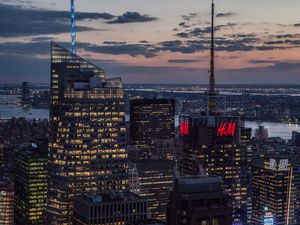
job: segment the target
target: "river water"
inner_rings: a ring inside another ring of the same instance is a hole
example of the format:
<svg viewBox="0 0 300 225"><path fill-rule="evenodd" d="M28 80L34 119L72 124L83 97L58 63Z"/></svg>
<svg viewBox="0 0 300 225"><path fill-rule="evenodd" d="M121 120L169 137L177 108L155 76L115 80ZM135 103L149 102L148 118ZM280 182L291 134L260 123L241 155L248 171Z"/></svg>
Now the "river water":
<svg viewBox="0 0 300 225"><path fill-rule="evenodd" d="M49 109L42 109L22 108L17 106L18 98L20 96L6 95L0 95L0 118L8 119L14 117L24 117L28 119L32 119L36 118L47 119L49 118ZM280 137L284 139L291 139L292 133L294 131L300 131L300 125L269 122L265 122L259 123L252 121L246 121L245 126L252 128L252 135L254 135L254 130L260 125L261 125L268 129L269 137ZM175 121L175 125L178 126L178 116ZM128 121L129 117L127 114L126 118Z"/></svg>
<svg viewBox="0 0 300 225"><path fill-rule="evenodd" d="M18 101L19 96L13 95L0 95L0 118L4 119L8 119L14 117L24 117L28 119L36 119L34 118L48 119L49 117L49 110L47 109L40 109L26 108L18 107L17 103Z"/></svg>

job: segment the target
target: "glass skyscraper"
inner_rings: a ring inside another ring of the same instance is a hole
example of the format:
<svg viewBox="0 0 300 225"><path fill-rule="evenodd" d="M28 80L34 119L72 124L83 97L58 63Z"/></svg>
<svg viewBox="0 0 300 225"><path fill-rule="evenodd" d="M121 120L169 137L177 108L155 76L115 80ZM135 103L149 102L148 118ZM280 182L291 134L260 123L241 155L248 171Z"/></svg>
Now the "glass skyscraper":
<svg viewBox="0 0 300 225"><path fill-rule="evenodd" d="M106 79L103 70L60 46L52 42L51 51L51 91L50 126L49 159L49 179L48 224L71 224L73 211L73 200L75 195L104 192L110 190L123 190L128 186L127 171L127 153L125 147L125 118L124 95L121 79Z"/></svg>
<svg viewBox="0 0 300 225"><path fill-rule="evenodd" d="M45 213L47 198L47 162L48 162L45 149L32 147L26 147L19 152L15 162L14 190L15 192L15 224L18 225L30 224L43 225L45 224Z"/></svg>

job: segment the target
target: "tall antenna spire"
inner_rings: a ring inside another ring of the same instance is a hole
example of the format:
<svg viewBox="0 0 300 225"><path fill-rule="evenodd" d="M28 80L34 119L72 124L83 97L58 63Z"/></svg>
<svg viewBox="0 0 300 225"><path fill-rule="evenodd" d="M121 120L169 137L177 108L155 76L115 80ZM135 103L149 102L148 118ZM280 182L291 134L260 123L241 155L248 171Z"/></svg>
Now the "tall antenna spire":
<svg viewBox="0 0 300 225"><path fill-rule="evenodd" d="M210 59L210 71L209 88L209 92L208 113L209 115L213 115L216 114L216 99L215 80L215 65L214 59L215 55L214 50L215 52L214 45L214 4L214 0L212 0L212 10L211 15L212 13L211 24L211 40Z"/></svg>
<svg viewBox="0 0 300 225"><path fill-rule="evenodd" d="M76 33L75 26L76 28L75 19L75 7L74 0L71 0L71 12L70 10L71 14L70 13L71 21L71 31L72 51L73 54L76 54Z"/></svg>

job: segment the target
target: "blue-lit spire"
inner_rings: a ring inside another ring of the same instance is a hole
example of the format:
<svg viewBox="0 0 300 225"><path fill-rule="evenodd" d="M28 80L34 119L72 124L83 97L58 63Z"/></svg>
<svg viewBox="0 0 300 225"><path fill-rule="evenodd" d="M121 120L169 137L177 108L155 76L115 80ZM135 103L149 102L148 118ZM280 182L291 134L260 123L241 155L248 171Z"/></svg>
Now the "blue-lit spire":
<svg viewBox="0 0 300 225"><path fill-rule="evenodd" d="M75 25L76 27L75 22L75 9L74 0L71 0L71 16L70 14L71 18L71 32L72 48L72 53L76 54L76 34Z"/></svg>

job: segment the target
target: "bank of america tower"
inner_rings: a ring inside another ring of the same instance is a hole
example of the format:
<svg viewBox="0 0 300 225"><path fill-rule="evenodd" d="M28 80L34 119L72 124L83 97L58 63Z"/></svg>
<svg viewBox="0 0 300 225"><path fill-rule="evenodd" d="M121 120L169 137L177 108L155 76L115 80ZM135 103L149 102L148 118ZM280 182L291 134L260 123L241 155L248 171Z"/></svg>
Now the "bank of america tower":
<svg viewBox="0 0 300 225"><path fill-rule="evenodd" d="M83 194L104 192L110 190L122 190L127 188L127 153L125 149L125 120L124 93L121 79L107 79L103 70L53 42L51 46L51 97L50 120L49 163L49 192L47 214L48 224L71 224L73 208L73 197Z"/></svg>

